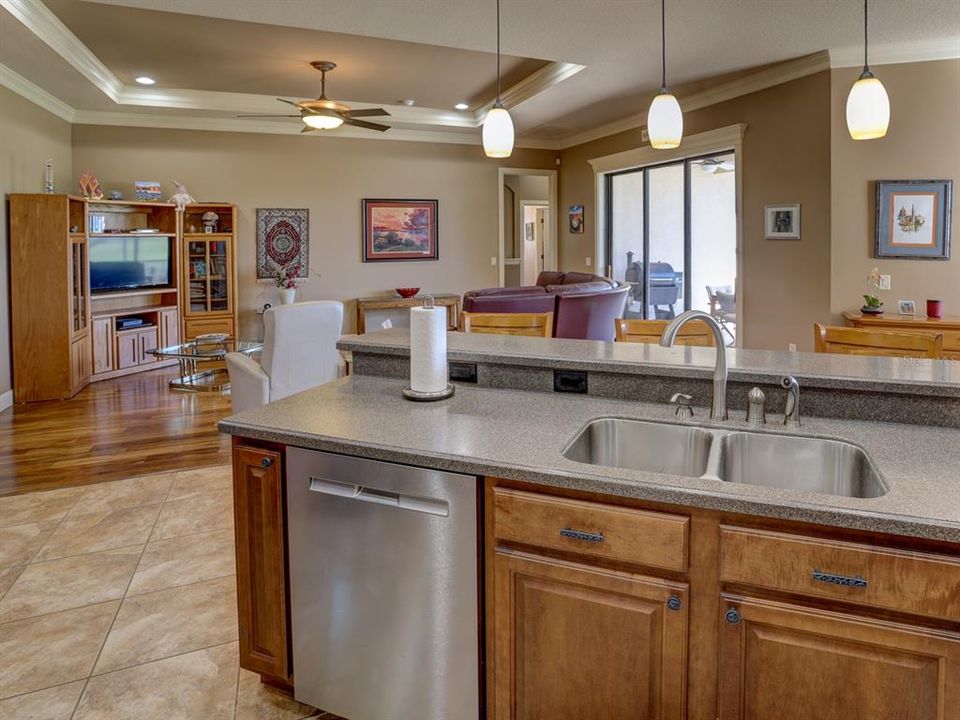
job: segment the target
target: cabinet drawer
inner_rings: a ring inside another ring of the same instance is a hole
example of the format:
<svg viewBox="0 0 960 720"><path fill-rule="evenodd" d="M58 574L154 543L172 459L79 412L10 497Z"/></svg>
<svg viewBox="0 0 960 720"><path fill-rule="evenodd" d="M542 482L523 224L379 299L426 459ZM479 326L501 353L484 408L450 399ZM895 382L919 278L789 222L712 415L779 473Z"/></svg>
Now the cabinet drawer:
<svg viewBox="0 0 960 720"><path fill-rule="evenodd" d="M503 488L494 488L493 493L495 539L575 553L592 557L681 572L687 569L689 519L684 516L624 508L591 502L559 498Z"/></svg>
<svg viewBox="0 0 960 720"><path fill-rule="evenodd" d="M720 530L721 578L723 582L740 584L934 617L955 620L960 618L960 559L925 553L879 548L847 542L824 540L774 532L723 526Z"/></svg>
<svg viewBox="0 0 960 720"><path fill-rule="evenodd" d="M222 333L232 337L234 336L234 325L232 317L224 318L185 319L185 331L186 339L193 339L200 335L214 333Z"/></svg>

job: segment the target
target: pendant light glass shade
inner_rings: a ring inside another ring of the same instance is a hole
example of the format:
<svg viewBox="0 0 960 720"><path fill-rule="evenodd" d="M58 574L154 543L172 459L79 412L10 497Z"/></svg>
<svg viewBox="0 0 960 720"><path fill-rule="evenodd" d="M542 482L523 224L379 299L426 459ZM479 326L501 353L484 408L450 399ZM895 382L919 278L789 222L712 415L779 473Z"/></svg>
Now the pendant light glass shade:
<svg viewBox="0 0 960 720"><path fill-rule="evenodd" d="M884 137L888 129L890 117L890 105L888 96L882 83L869 72L864 72L850 90L846 105L846 118L849 134L853 140L866 140Z"/></svg>
<svg viewBox="0 0 960 720"><path fill-rule="evenodd" d="M864 66L861 74L848 95L846 106L846 120L849 133L853 140L867 140L885 137L888 128L890 117L890 102L883 84L870 71L868 63L868 0L864 0Z"/></svg>
<svg viewBox="0 0 960 720"><path fill-rule="evenodd" d="M683 114L677 99L670 92L663 91L652 100L647 116L647 129L651 146L656 149L671 149L679 147L683 133Z"/></svg>
<svg viewBox="0 0 960 720"><path fill-rule="evenodd" d="M506 158L511 156L514 144L514 129L511 117L501 103L501 80L500 63L501 59L500 40L500 0L496 1L497 42L497 95L495 103L484 119L482 131L482 139L485 155L491 158Z"/></svg>
<svg viewBox="0 0 960 720"><path fill-rule="evenodd" d="M337 128L343 124L343 119L335 116L319 115L307 114L302 119L305 124L315 129L327 130Z"/></svg>
<svg viewBox="0 0 960 720"><path fill-rule="evenodd" d="M511 156L514 144L514 129L511 117L506 109L497 104L487 114L483 124L482 137L484 151L487 157L496 158L505 158Z"/></svg>

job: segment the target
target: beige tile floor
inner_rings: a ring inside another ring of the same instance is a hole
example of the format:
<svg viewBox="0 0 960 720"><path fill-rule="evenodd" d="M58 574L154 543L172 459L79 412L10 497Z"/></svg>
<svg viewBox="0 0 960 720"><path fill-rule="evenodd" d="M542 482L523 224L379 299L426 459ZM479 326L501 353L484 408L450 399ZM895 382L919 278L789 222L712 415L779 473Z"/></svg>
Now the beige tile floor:
<svg viewBox="0 0 960 720"><path fill-rule="evenodd" d="M260 684L259 677L238 667L233 520L229 468L219 467L134 478L91 486L0 498L0 720L299 720L303 718L333 718Z"/></svg>

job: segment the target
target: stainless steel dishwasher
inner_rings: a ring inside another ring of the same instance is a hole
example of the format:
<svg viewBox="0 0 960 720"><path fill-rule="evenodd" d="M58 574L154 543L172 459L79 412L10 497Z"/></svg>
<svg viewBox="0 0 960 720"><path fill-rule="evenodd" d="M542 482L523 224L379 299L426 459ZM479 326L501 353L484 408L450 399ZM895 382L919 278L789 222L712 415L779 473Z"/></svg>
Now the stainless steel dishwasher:
<svg viewBox="0 0 960 720"><path fill-rule="evenodd" d="M288 526L295 699L351 720L477 720L479 713L479 681L477 479L473 477L291 447L287 452Z"/></svg>

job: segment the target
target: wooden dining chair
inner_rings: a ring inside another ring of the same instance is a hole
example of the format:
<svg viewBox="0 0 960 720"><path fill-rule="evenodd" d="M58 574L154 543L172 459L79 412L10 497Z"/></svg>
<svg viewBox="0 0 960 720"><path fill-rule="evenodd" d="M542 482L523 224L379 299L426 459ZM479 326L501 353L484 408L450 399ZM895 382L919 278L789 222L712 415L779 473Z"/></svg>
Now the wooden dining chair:
<svg viewBox="0 0 960 720"><path fill-rule="evenodd" d="M814 339L816 353L835 353L839 354L939 359L943 356L943 335L889 331L884 331L835 326L825 326L819 323L814 323Z"/></svg>
<svg viewBox="0 0 960 720"><path fill-rule="evenodd" d="M537 313L474 313L463 311L462 316L463 332L551 338L553 334L553 312Z"/></svg>
<svg viewBox="0 0 960 720"><path fill-rule="evenodd" d="M658 344L669 321L665 320L615 319L615 342L622 342ZM705 323L699 320L692 320L680 328L675 345L681 345L711 347L715 346L714 334Z"/></svg>

